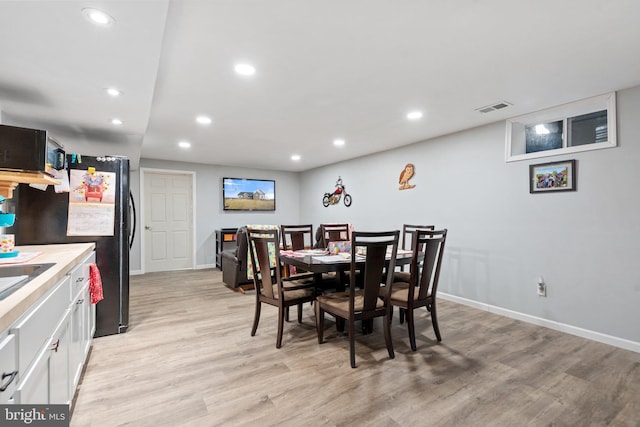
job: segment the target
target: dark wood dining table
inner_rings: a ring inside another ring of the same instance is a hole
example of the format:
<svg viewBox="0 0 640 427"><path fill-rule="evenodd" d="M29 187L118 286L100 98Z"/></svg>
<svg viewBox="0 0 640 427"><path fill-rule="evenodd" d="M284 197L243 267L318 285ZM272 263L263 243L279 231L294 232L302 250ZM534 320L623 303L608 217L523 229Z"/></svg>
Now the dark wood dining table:
<svg viewBox="0 0 640 427"><path fill-rule="evenodd" d="M280 259L283 264L293 266L301 270L314 273L314 283L317 288L322 288L322 274L333 272L337 273L338 277L336 292L345 291L347 282L345 272L350 270L351 264L350 258L342 258L339 256L332 256L329 261L317 252L311 251L280 251ZM395 265L400 266L410 264L412 257L412 252L399 249L396 258ZM362 330L364 334L371 332L372 328L372 322L363 322ZM344 319L337 318L336 321L337 330L344 332ZM356 260L356 266L360 268L364 267L364 257L362 261Z"/></svg>
<svg viewBox="0 0 640 427"><path fill-rule="evenodd" d="M339 276L337 291L344 291L346 287L346 277L345 272L350 270L351 263L350 258L343 258L338 260L339 256L332 255L329 262L320 252L307 251L280 251L280 257L282 264L293 266L300 270L314 273L314 279L320 287L323 273L335 272ZM411 251L404 251L398 250L395 263L396 266L408 265L411 261L412 257ZM356 267L364 267L364 259L361 261L356 260Z"/></svg>

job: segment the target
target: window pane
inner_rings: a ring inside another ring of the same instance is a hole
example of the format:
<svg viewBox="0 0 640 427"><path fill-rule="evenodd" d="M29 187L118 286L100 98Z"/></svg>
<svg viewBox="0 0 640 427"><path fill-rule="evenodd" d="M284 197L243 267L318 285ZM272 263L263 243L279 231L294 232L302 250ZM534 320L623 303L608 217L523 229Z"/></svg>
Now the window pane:
<svg viewBox="0 0 640 427"><path fill-rule="evenodd" d="M530 153L549 150L558 149L563 147L563 121L557 121L525 126L526 153Z"/></svg>
<svg viewBox="0 0 640 427"><path fill-rule="evenodd" d="M568 146L574 146L606 142L608 138L607 110L603 110L596 112L568 118Z"/></svg>

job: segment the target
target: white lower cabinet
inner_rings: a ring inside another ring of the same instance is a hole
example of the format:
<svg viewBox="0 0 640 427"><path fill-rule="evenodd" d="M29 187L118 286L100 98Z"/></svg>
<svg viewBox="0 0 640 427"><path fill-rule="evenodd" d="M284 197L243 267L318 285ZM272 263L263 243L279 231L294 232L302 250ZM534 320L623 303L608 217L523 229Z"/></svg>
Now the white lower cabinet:
<svg viewBox="0 0 640 427"><path fill-rule="evenodd" d="M95 306L91 305L90 299L88 265L95 260L94 252L74 267L68 275L45 294L6 331L0 333L0 368L3 378L0 382L0 390L7 384L6 391L0 391L0 404L71 404L90 348L95 328Z"/></svg>
<svg viewBox="0 0 640 427"><path fill-rule="evenodd" d="M51 338L41 350L25 375L20 381L15 396L14 403L25 404L70 404L69 389L69 366L68 362L69 348L69 326L70 312L66 309L65 314L55 330Z"/></svg>
<svg viewBox="0 0 640 427"><path fill-rule="evenodd" d="M69 386L71 379L71 375L69 362L70 350L70 312L68 309L65 317L64 317L54 335L49 347L50 352L49 357L49 403L54 404L70 404L73 396Z"/></svg>
<svg viewBox="0 0 640 427"><path fill-rule="evenodd" d="M91 340L95 331L95 307L91 307L90 298L89 287L87 283L84 288L76 295L71 307L72 312L71 317L71 336L69 360L70 372L72 379L69 385L72 396L78 384L84 365L85 360L88 354L91 344Z"/></svg>
<svg viewBox="0 0 640 427"><path fill-rule="evenodd" d="M49 356L47 348L42 350L30 366L30 368L22 378L16 391L13 399L15 404L40 404L49 402L49 390L48 385L49 377L48 368Z"/></svg>
<svg viewBox="0 0 640 427"><path fill-rule="evenodd" d="M51 289L11 327L10 332L16 336L18 347L18 363L20 373L25 373L30 364L34 359L34 355L38 353L52 336L54 329L58 324L64 313L69 308L70 300L70 279L68 276L59 282ZM19 381L23 375L19 374Z"/></svg>

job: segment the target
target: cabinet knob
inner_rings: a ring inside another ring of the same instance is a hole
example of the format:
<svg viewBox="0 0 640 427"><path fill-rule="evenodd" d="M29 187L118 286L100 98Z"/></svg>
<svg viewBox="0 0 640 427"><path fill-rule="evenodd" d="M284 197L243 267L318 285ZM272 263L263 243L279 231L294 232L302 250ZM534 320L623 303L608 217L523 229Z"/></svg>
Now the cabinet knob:
<svg viewBox="0 0 640 427"><path fill-rule="evenodd" d="M145 230L150 230L153 229L149 226L145 226Z"/></svg>
<svg viewBox="0 0 640 427"><path fill-rule="evenodd" d="M51 350L55 352L59 351L58 350L59 344L60 344L60 340L59 339L53 344L52 345L50 349Z"/></svg>

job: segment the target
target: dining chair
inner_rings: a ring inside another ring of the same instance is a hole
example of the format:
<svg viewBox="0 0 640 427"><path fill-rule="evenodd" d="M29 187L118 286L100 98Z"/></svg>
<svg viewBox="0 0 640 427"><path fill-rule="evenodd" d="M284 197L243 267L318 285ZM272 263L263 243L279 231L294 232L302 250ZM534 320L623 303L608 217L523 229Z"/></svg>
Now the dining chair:
<svg viewBox="0 0 640 427"><path fill-rule="evenodd" d="M406 312L407 323L411 349L416 352L416 344L414 322L414 310L421 307L425 307L431 315L432 325L438 341L442 341L437 319L436 302L436 295L447 233L447 229L440 230L417 230L413 231L412 245L413 257L411 263L411 273L409 282L394 282L393 287L388 294L391 307L396 306L400 308L401 313Z"/></svg>
<svg viewBox="0 0 640 427"><path fill-rule="evenodd" d="M349 224L320 224L321 236L321 244L323 248L328 248L329 242L346 241L350 240L349 233Z"/></svg>
<svg viewBox="0 0 640 427"><path fill-rule="evenodd" d="M256 292L256 302L255 313L251 336L255 336L259 322L262 302L278 308L278 323L276 348L280 348L282 344L283 329L286 312L290 306L298 305L298 323L302 323L302 311L303 303L312 301L316 298L313 280L289 280L282 278L280 266L279 239L278 230L247 229L248 242L252 264L254 285Z"/></svg>
<svg viewBox="0 0 640 427"><path fill-rule="evenodd" d="M414 231L419 230L433 230L435 229L434 225L419 225L403 224L401 249L406 250L412 250L412 244L411 237ZM400 271L394 272L394 281L403 282L409 282L410 275L410 271L405 271L405 267L403 265Z"/></svg>
<svg viewBox="0 0 640 427"><path fill-rule="evenodd" d="M280 228L282 239L282 250L289 251L287 250L296 251L313 248L313 224L306 224L304 225L281 225ZM283 265L283 275L285 278L298 280L305 279L312 279L314 274L305 271ZM284 319L289 320L289 311L287 307Z"/></svg>
<svg viewBox="0 0 640 427"><path fill-rule="evenodd" d="M296 251L306 249L311 249L313 246L313 227L311 223L307 225L281 225L280 227L282 238L282 250L291 250Z"/></svg>
<svg viewBox="0 0 640 427"><path fill-rule="evenodd" d="M351 239L351 245L350 277L355 277L356 270L360 270L363 276L362 287L358 290L351 284L348 291L334 293L318 296L315 304L316 314L316 325L319 344L323 343L325 312L339 319L343 319L347 322L350 347L350 361L352 369L356 367L355 356L355 322L359 320L364 322L372 320L377 317L383 317L383 325L385 341L390 359L395 357L391 337L390 325L391 321L390 300L387 295L392 289L393 282L390 275L386 275L386 283L382 283L386 267L390 271L394 270L399 238L399 230L384 232L353 232ZM388 267L386 266L389 254Z"/></svg>

